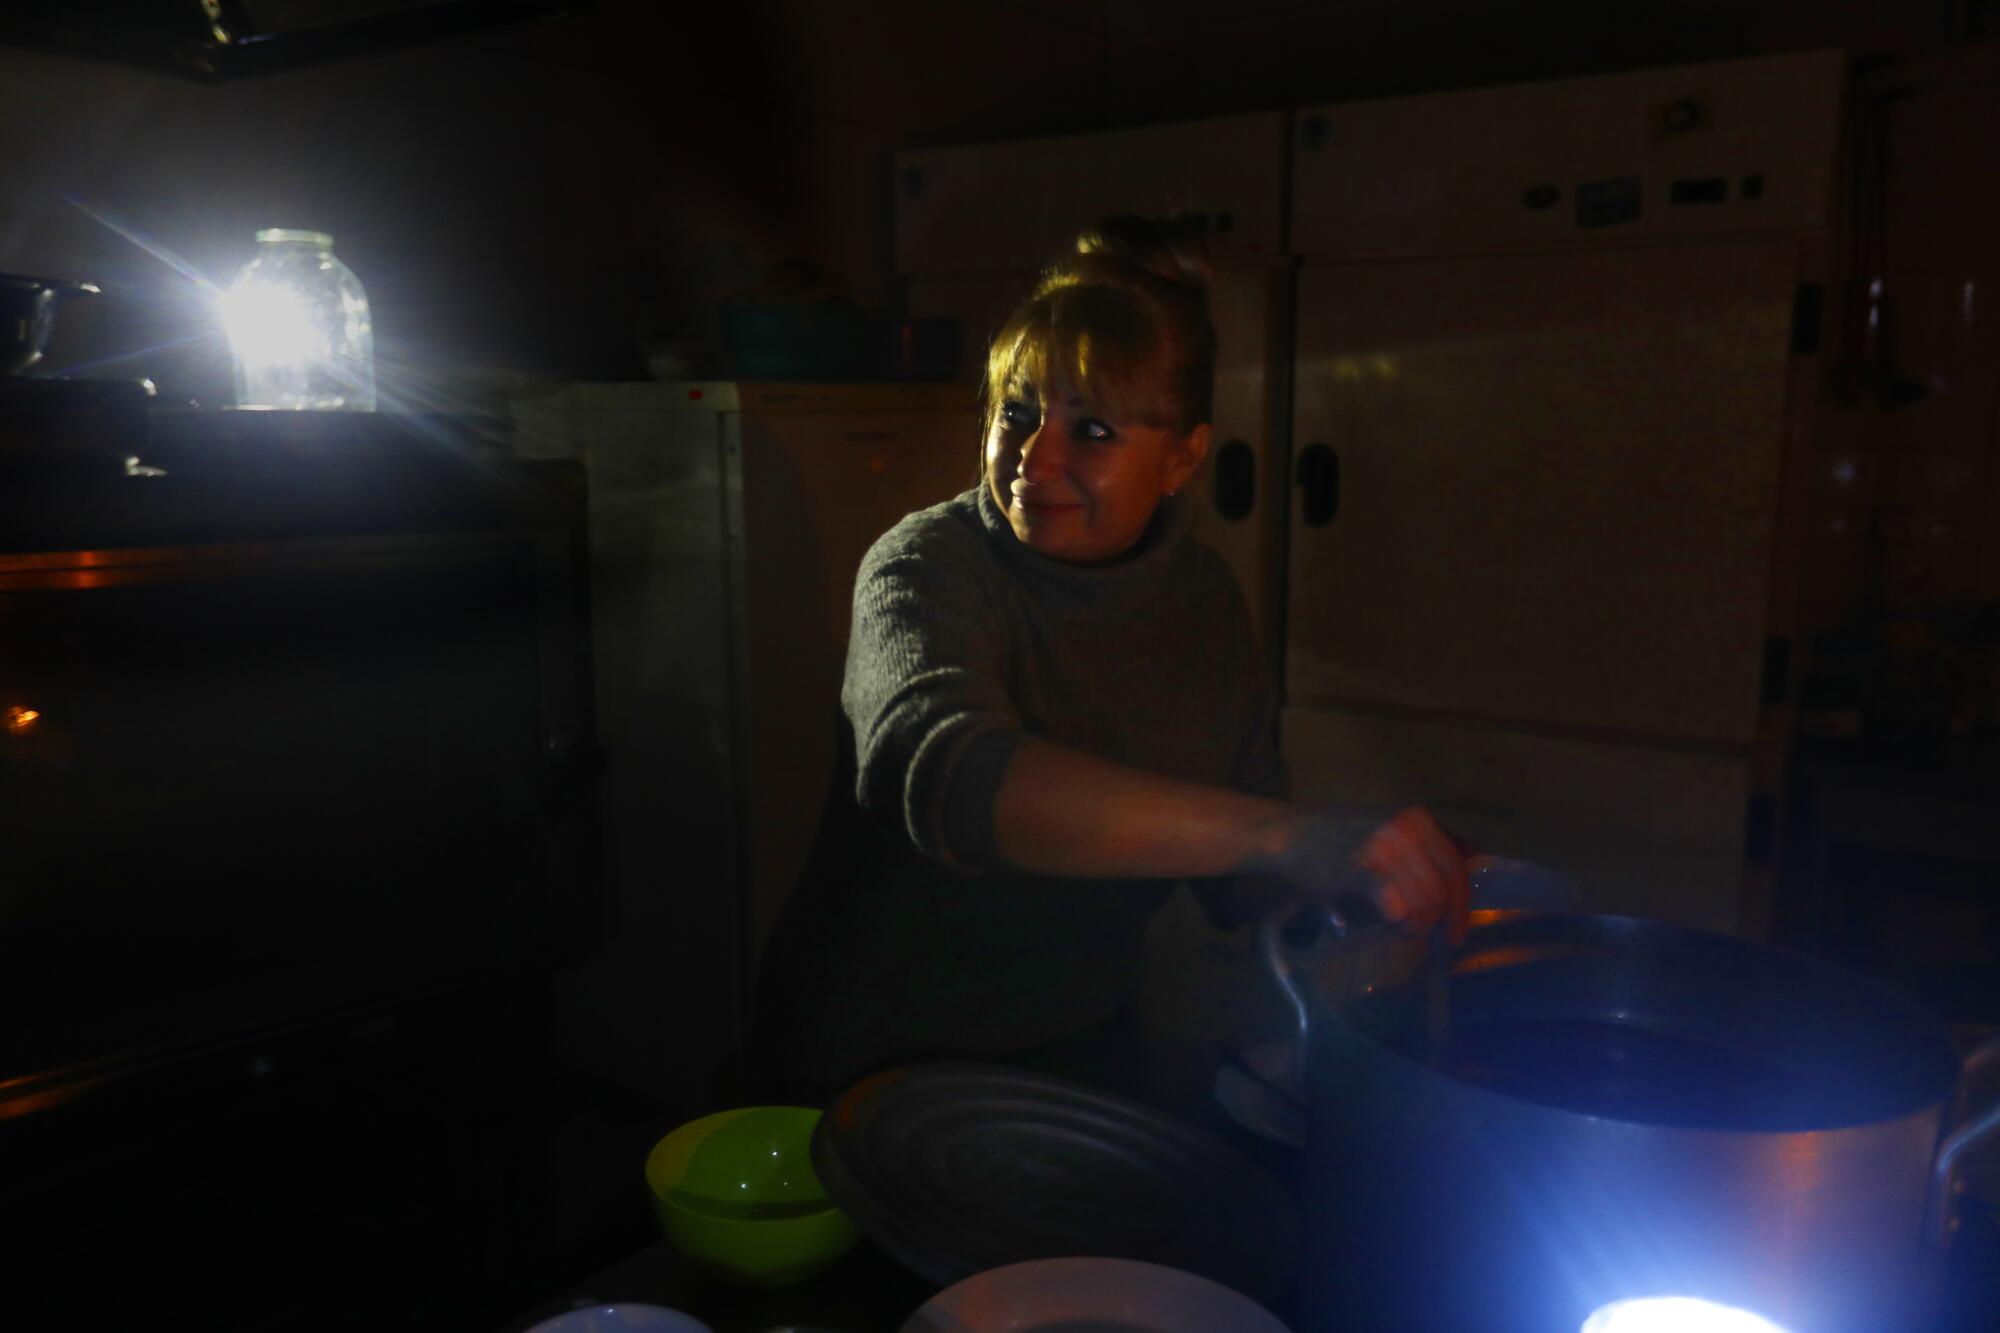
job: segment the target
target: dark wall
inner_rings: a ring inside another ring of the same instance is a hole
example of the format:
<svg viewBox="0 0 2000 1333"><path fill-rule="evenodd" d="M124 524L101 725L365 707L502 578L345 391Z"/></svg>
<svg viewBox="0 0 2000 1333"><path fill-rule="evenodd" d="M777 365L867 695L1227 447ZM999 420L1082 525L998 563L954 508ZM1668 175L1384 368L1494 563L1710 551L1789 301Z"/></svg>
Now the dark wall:
<svg viewBox="0 0 2000 1333"><path fill-rule="evenodd" d="M225 281L249 255L254 228L280 224L329 230L372 295L385 380L453 393L483 390L509 374L616 376L641 374L648 345L713 337L717 301L778 280L884 305L896 300L888 259L886 156L898 145L1095 129L1324 101L1836 45L1867 52L1933 48L1995 27L1996 0L1865 0L1615 6L1568 0L1522 7L1463 0L1339 4L1133 0L841 4L802 0L700 5L603 0L593 16L213 86L21 51L0 52L0 269L91 277L107 289L60 332L54 366L153 376L165 390L226 400L226 355L196 286L77 207L118 216L213 281Z"/></svg>

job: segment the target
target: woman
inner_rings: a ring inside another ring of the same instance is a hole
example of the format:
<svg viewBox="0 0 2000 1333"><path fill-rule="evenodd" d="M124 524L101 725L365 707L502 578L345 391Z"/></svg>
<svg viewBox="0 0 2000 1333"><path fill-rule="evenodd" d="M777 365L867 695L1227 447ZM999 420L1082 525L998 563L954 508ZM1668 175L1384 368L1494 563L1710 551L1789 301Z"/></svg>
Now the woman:
<svg viewBox="0 0 2000 1333"><path fill-rule="evenodd" d="M940 1057L990 1058L1092 1077L1137 1092L1130 1056L1145 922L1180 881L1195 881L1217 903L1275 877L1295 892L1328 897L1363 888L1388 919L1464 929L1466 871L1450 840L1422 810L1379 823L1335 820L1291 807L1275 739L1275 699L1239 589L1223 560L1191 535L1187 485L1208 453L1215 349L1199 240L1174 224L1111 218L1050 270L993 341L987 365L981 483L951 501L910 515L871 547L858 573L842 701L856 807L839 790L811 864L765 954L759 1021L760 1058L792 1096L825 1098L873 1067Z"/></svg>

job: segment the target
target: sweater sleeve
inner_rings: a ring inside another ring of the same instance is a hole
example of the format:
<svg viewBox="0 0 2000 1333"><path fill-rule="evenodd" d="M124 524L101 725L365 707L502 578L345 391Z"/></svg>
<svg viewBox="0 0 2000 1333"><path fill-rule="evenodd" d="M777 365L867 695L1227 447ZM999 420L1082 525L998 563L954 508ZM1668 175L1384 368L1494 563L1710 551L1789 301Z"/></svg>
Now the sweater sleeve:
<svg viewBox="0 0 2000 1333"><path fill-rule="evenodd" d="M947 524L918 515L891 530L870 549L857 576L842 700L856 740L857 800L865 809L894 813L919 851L954 869L978 869L992 860L991 811L997 784L1021 732L1018 715L1005 687L1006 637L998 596L975 550L955 539Z"/></svg>

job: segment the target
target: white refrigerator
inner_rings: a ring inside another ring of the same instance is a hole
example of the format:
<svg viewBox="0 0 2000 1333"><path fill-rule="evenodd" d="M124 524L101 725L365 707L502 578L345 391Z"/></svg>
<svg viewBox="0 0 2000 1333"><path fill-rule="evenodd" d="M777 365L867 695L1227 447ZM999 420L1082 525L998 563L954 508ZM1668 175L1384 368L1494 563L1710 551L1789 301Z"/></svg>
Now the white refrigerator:
<svg viewBox="0 0 2000 1333"><path fill-rule="evenodd" d="M581 458L588 476L594 669L601 746L606 870L612 914L603 954L570 981L571 1044L598 1073L701 1106L728 1085L747 1029L758 954L812 847L833 769L838 699L854 574L867 547L906 513L947 499L973 484L980 445L976 405L969 389L949 385L646 382L565 385L516 397L512 409L519 452Z"/></svg>

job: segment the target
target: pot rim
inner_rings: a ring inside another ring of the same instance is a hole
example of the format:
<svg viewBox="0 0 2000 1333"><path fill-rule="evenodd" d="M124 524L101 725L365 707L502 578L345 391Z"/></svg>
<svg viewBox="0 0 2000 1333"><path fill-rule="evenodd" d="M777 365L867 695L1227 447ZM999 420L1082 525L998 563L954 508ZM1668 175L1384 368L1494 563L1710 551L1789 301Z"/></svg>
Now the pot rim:
<svg viewBox="0 0 2000 1333"><path fill-rule="evenodd" d="M1875 1019L1924 1037L1936 1068L1922 1089L1910 1085L1907 1098L1893 1108L1868 1117L1829 1116L1816 1124L1789 1129L1679 1124L1661 1120L1589 1111L1453 1079L1453 1094L1486 1103L1526 1109L1534 1113L1624 1125L1651 1132L1713 1136L1834 1133L1896 1123L1913 1116L1944 1116L1962 1077L1963 1060L1944 1025L1902 993L1876 979L1848 971L1824 959L1795 950L1671 922L1602 913L1500 912L1487 914L1468 942L1491 931L1525 930L1529 932L1604 929L1617 934L1629 928L1676 945L1716 948L1747 963L1761 956L1868 997ZM1306 981L1313 1021L1303 1027L1314 1043L1334 1031L1407 1077L1426 1081L1445 1077L1414 1055L1377 1040L1351 1021L1345 1005L1332 1003L1316 984ZM1373 924L1350 931L1345 937L1324 939L1313 953L1316 964L1338 954L1370 949L1379 941L1396 938L1393 925Z"/></svg>

